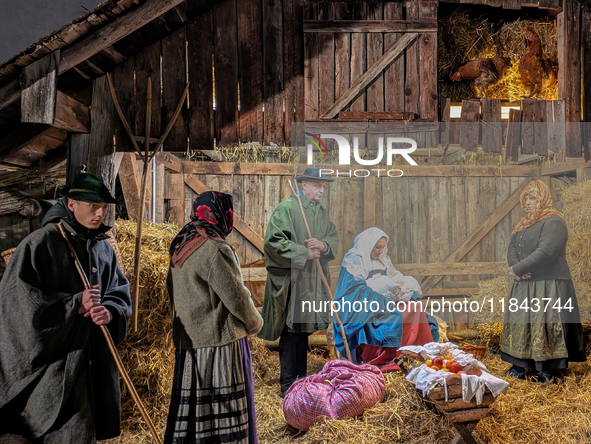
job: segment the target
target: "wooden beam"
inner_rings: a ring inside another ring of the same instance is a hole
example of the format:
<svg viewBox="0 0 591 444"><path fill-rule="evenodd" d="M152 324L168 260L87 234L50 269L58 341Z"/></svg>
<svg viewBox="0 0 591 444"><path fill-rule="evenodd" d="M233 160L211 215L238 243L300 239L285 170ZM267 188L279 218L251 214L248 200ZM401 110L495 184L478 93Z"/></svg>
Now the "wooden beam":
<svg viewBox="0 0 591 444"><path fill-rule="evenodd" d="M416 276L451 276L474 275L500 275L505 273L506 262L463 262L451 263L445 262L443 263L426 263L396 264L396 268L405 275ZM241 269L245 281L256 282L265 282L267 275L266 267L250 267ZM336 282L340 272L340 266L329 266L331 278ZM470 288L467 284L462 288ZM478 284L474 280L473 284Z"/></svg>
<svg viewBox="0 0 591 444"><path fill-rule="evenodd" d="M185 183L183 175L179 173L170 173L168 176L170 180L167 192L170 200L170 214L169 218L171 222L174 222L177 226L182 227L187 223L188 219L187 215L185 213Z"/></svg>
<svg viewBox="0 0 591 444"><path fill-rule="evenodd" d="M378 168L380 177L385 177L388 170L396 169L402 171L404 176L411 177L512 177L538 176L540 168L534 165L512 165L498 166L476 165L397 165L391 166L378 165L371 167L365 167L376 176ZM183 173L194 174L225 175L267 175L292 176L293 165L284 163L249 163L227 162L204 162L182 161ZM333 177L336 177L336 170L349 172L350 169L362 168L362 166L354 166L322 165L315 165L316 167L334 170ZM302 164L298 166L298 172L302 172L308 165Z"/></svg>
<svg viewBox="0 0 591 444"><path fill-rule="evenodd" d="M418 118L417 114L413 112L340 112L338 116L338 120L352 120L356 121L363 120L373 120L384 121L391 120L400 121L398 120L406 121L410 121L414 120Z"/></svg>
<svg viewBox="0 0 591 444"><path fill-rule="evenodd" d="M477 228L446 258L445 262L459 262L474 246L478 244L487 233L493 228L519 203L521 192L530 181L526 179L516 191L509 196L494 212L494 213ZM432 289L442 278L442 276L431 276L424 281L421 285L424 294Z"/></svg>
<svg viewBox="0 0 591 444"><path fill-rule="evenodd" d="M360 77L354 82L350 89L343 94L320 118L327 119L332 119L348 104L387 67L404 53L405 49L418 38L418 33L407 33L401 38L373 65Z"/></svg>
<svg viewBox="0 0 591 444"><path fill-rule="evenodd" d="M140 192L140 176L135 153L127 152L122 154L123 155L119 169L119 178L126 205L127 212L130 218L136 221L138 220Z"/></svg>
<svg viewBox="0 0 591 444"><path fill-rule="evenodd" d="M56 117L56 106L57 84L60 55L60 51L57 50L25 67L22 74L21 117L22 122L32 123L53 124Z"/></svg>
<svg viewBox="0 0 591 444"><path fill-rule="evenodd" d="M11 133L0 141L0 148L2 151L0 155L0 161L7 163L28 167L42 158L50 151L62 145L67 137L67 133L63 130L40 124L25 124L18 128L15 132Z"/></svg>
<svg viewBox="0 0 591 444"><path fill-rule="evenodd" d="M106 49L113 44L134 32L183 2L185 0L148 0L143 4L133 11L114 21L62 51L59 69L59 75L75 67L89 58ZM0 89L0 110L19 98L21 94L20 81L16 79Z"/></svg>
<svg viewBox="0 0 591 444"><path fill-rule="evenodd" d="M581 158L572 158L564 162L555 163L549 166L545 166L541 167L540 172L540 176L546 176L559 175L575 171L578 169L591 167L591 162L585 162L585 160Z"/></svg>
<svg viewBox="0 0 591 444"><path fill-rule="evenodd" d="M234 227L262 253L264 253L264 238L257 233L243 220L235 214L234 219ZM184 182L198 194L209 191L211 190L194 176L189 174L184 174Z"/></svg>
<svg viewBox="0 0 591 444"><path fill-rule="evenodd" d="M156 155L156 162L163 164L168 169L177 173L183 173L183 161L169 152L161 152Z"/></svg>
<svg viewBox="0 0 591 444"><path fill-rule="evenodd" d="M437 32L437 20L432 20L424 19L422 20L304 20L304 32L325 33L380 33L399 32L403 33L410 32Z"/></svg>
<svg viewBox="0 0 591 444"><path fill-rule="evenodd" d="M88 107L67 95L59 91L57 91L54 127L59 128L72 133L90 133L90 112Z"/></svg>

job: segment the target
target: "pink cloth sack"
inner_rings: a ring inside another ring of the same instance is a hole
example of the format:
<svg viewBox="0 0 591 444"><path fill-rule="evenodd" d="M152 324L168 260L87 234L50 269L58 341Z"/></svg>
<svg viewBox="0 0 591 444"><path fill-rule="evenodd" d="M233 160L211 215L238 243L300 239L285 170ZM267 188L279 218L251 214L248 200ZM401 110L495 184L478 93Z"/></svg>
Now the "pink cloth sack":
<svg viewBox="0 0 591 444"><path fill-rule="evenodd" d="M326 363L320 372L298 380L290 387L286 394L283 407L284 415L287 422L293 427L300 430L306 430L326 417L337 419L343 419L359 415L379 402L383 401L385 393L385 383L383 374L377 367L367 364L357 365L345 360L333 360Z"/></svg>

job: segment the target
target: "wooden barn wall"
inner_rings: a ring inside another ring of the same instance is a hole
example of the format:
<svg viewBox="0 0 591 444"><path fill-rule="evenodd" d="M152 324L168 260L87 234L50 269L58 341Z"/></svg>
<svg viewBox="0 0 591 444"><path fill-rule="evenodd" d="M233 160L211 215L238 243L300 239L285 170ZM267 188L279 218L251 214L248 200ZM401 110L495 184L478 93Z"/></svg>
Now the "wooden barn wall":
<svg viewBox="0 0 591 444"><path fill-rule="evenodd" d="M213 148L214 138L218 146L250 142L283 145L291 143L291 124L294 120L303 121L303 106L302 13L301 0L227 0L218 4L210 11L186 23L183 27L131 57L113 70L115 89L125 115L137 136L144 136L147 89L147 78L152 77L151 136L157 138L165 128L183 93L186 82L190 83L187 105L174 125L164 145L164 151L181 151ZM134 151L122 126L117 120L116 135L118 151Z"/></svg>
<svg viewBox="0 0 591 444"><path fill-rule="evenodd" d="M399 178L376 178L372 181L361 178L344 178L336 180L327 187L322 203L329 211L331 219L335 224L340 236L340 245L338 255L332 265L340 264L345 253L353 246L354 237L364 229L369 216L363 212L364 207L373 207L375 225L383 229L390 237L389 254L394 263L428 263L441 262L474 230L491 215L500 204L525 181L526 177L403 177ZM260 235L264 236L268 220L274 208L290 194L288 176L237 175L231 176L197 175L208 188L232 194L234 198L235 213L242 218ZM475 262L504 261L509 242L511 231L523 215L523 211L518 204L512 211L471 250L464 260ZM238 233L233 232L229 240L235 248L242 264L247 264L262 258L262 254ZM375 187L375 206L364 201L365 186ZM187 185L185 189L186 214L189 214L191 204L196 195ZM477 280L478 276L468 277L454 277L459 280Z"/></svg>

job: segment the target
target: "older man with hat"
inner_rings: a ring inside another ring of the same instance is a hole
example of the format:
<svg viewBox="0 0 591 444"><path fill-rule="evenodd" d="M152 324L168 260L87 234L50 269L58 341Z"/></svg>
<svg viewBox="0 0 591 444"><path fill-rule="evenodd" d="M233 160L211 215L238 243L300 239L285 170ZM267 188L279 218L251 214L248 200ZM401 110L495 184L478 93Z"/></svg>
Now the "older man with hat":
<svg viewBox="0 0 591 444"><path fill-rule="evenodd" d="M319 259L325 276L330 279L328 262L336 258L339 244L339 238L334 224L330 221L328 212L320 203L327 185L332 179L324 175L319 168L308 167L303 174L294 179L300 184L300 197L312 237L309 238L296 196L291 196L276 207L268 223L264 244L265 263L267 270L267 277L263 310L264 327L258 336L269 341L275 340L280 336L279 347L281 396L283 397L293 382L307 373L307 359L308 337L313 332L328 328L328 311L315 312L308 307L318 307L330 299L326 289L323 285L314 260Z"/></svg>
<svg viewBox="0 0 591 444"><path fill-rule="evenodd" d="M98 175L80 174L70 187L62 191L63 198L46 214L42 228L32 233L18 245L0 282L0 434L17 434L37 443L93 443L98 439L107 439L120 435L120 392L119 373L98 325L106 325L116 344L124 338L131 309L129 282L118 268L114 251L106 239L109 228L102 223L107 209L115 200ZM92 287L85 289L68 242L72 246Z"/></svg>

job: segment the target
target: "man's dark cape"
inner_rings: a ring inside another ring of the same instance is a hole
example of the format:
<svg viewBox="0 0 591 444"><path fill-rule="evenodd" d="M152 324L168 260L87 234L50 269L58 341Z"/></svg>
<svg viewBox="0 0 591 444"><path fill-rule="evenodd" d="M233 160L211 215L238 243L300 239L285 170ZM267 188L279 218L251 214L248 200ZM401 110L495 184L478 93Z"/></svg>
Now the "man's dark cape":
<svg viewBox="0 0 591 444"><path fill-rule="evenodd" d="M46 219L44 227L34 232L21 242L14 253L0 283L0 433L14 433L21 434L31 440L41 439L57 430L72 443L84 443L120 435L120 389L119 374L101 331L89 318L78 313L84 287L68 247L55 222L62 220L91 285L98 284L102 295L102 303L114 316L108 328L116 344L124 338L131 309L129 283L117 266L114 251L105 239L107 227L103 226L97 230L87 230L79 226L65 206L65 201L60 201Z"/></svg>

